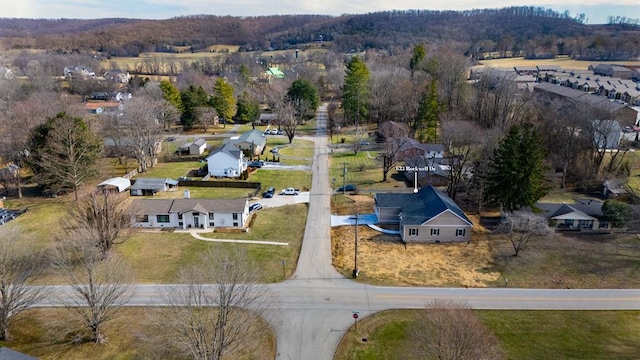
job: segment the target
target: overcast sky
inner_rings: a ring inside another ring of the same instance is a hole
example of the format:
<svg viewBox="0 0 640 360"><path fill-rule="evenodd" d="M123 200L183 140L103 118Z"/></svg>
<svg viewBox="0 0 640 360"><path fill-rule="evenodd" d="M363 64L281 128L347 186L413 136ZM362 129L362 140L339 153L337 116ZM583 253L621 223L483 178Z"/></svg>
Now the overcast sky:
<svg viewBox="0 0 640 360"><path fill-rule="evenodd" d="M19 18L74 18L89 19L115 17L153 19L164 19L178 16L200 14L217 15L250 16L282 14L311 14L334 15L365 13L386 10L422 9L435 10L464 10L480 8L499 8L513 6L540 6L562 12L568 10L572 17L579 13L585 13L588 24L606 23L608 16L622 16L635 19L640 19L640 6L637 0L616 0L615 5L599 0L482 0L460 0L438 1L410 0L328 0L321 1L305 0L273 0L269 1L253 0L12 0L0 0L3 4L0 17Z"/></svg>

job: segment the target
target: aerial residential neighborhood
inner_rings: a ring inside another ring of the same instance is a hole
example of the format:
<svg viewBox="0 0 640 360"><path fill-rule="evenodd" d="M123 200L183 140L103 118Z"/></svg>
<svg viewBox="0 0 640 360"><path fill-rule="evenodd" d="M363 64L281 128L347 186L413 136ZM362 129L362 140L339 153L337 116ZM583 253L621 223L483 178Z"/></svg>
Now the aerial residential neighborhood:
<svg viewBox="0 0 640 360"><path fill-rule="evenodd" d="M190 15L163 20L113 19L0 19L0 359L423 359L639 359L640 278L636 275L640 262L640 49L637 45L638 21L612 17L609 25L590 25L584 18L531 6L467 11L393 10L357 15L224 16Z"/></svg>

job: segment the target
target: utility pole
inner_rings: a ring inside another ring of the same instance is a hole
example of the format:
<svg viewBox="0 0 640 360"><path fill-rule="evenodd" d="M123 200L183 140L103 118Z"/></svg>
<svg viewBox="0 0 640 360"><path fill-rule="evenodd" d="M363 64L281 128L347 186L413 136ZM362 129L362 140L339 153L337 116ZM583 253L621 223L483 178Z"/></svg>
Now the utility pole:
<svg viewBox="0 0 640 360"><path fill-rule="evenodd" d="M358 246L358 221L359 215L360 214L356 213L355 218L355 237L354 258L354 262L353 277L357 279L359 272L357 264Z"/></svg>
<svg viewBox="0 0 640 360"><path fill-rule="evenodd" d="M342 173L343 181L343 185L342 189L343 195L346 193L346 181L347 167L348 163L344 162L342 163L343 167L343 175Z"/></svg>

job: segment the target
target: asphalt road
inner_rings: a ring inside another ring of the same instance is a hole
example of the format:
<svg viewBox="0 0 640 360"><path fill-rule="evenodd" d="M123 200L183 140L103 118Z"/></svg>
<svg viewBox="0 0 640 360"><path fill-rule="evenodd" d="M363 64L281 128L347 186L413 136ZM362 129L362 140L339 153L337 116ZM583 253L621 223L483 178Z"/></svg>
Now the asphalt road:
<svg viewBox="0 0 640 360"><path fill-rule="evenodd" d="M318 134L315 138L315 154L312 168L313 174L307 225L297 268L292 278L281 283L267 285L278 301L273 304L273 310L268 320L277 331L277 360L330 360L340 339L353 322L352 314L356 310L361 318L381 310L398 308L409 309L420 309L435 299L446 299L465 302L476 309L539 310L640 310L640 290L591 289L575 290L496 288L489 289L469 288L382 287L360 284L344 278L331 265L330 223L330 197L332 193L329 182L327 135L324 131L326 123L326 107L320 107L317 114ZM163 288L181 285L135 285L135 293L130 302L132 306L164 305L159 294ZM61 306L69 292L69 286L50 286L51 294L37 306Z"/></svg>

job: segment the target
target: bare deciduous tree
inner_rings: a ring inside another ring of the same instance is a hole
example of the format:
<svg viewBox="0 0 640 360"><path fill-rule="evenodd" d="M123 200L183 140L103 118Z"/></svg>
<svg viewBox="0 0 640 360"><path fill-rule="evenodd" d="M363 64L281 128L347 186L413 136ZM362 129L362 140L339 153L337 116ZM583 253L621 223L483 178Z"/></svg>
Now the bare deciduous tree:
<svg viewBox="0 0 640 360"><path fill-rule="evenodd" d="M192 359L203 360L219 359L238 348L246 349L254 345L261 332L262 327L256 325L261 316L266 315L266 310L273 300L265 286L257 283L259 271L244 251L236 249L228 251L218 250L209 251L203 255L201 264L196 264L180 273L180 281L183 285L167 288L163 297L168 306L160 309L158 313L150 317L150 323L159 330L154 332L154 341L181 353L188 353Z"/></svg>
<svg viewBox="0 0 640 360"><path fill-rule="evenodd" d="M511 244L514 252L513 256L517 256L521 251L525 249L531 240L537 237L542 237L551 235L553 231L548 225L546 219L539 215L525 211L519 211L511 213L507 213L499 226L495 230L496 233L500 233L505 235Z"/></svg>
<svg viewBox="0 0 640 360"><path fill-rule="evenodd" d="M106 259L110 250L114 245L122 243L129 239L133 232L132 211L127 200L127 195L123 195L119 193L98 190L94 192L84 196L79 202L70 208L67 218L63 222L63 226L70 231L76 231L81 230L100 252L102 259Z"/></svg>
<svg viewBox="0 0 640 360"><path fill-rule="evenodd" d="M484 325L478 317L468 305L444 300L435 300L421 313L418 320L408 331L414 345L412 352L416 358L434 360L458 360L463 359L486 360L496 360L505 358L498 340Z"/></svg>
<svg viewBox="0 0 640 360"><path fill-rule="evenodd" d="M12 322L19 314L39 301L46 296L46 291L41 287L31 286L32 280L41 273L46 263L40 254L31 251L19 242L20 238L20 229L8 223L0 228L0 341L11 341L9 327Z"/></svg>
<svg viewBox="0 0 640 360"><path fill-rule="evenodd" d="M124 135L121 137L130 150L133 157L137 160L140 172L144 172L155 164L157 153L162 140L163 132L164 116L170 107L165 100L153 100L149 97L141 96L130 100L125 108L122 116L116 119L117 124L111 127L114 129L119 129Z"/></svg>
<svg viewBox="0 0 640 360"><path fill-rule="evenodd" d="M451 119L442 120L442 134L444 146L447 152L449 161L449 178L447 186L447 193L454 201L460 185L466 178L467 164L469 160L473 161L472 157L480 144L482 138L481 134L482 130L475 124L469 121Z"/></svg>
<svg viewBox="0 0 640 360"><path fill-rule="evenodd" d="M130 299L133 294L131 284L132 280L129 269L124 262L116 258L103 259L101 251L94 243L91 235L81 229L67 235L61 242L61 246L57 249L56 266L61 273L68 279L72 292L70 298L63 302L65 306L81 325L81 328L74 339L74 342L81 342L86 340L97 343L102 343L106 341L106 337L103 332L103 325L118 316L121 309Z"/></svg>
<svg viewBox="0 0 640 360"><path fill-rule="evenodd" d="M383 180L381 181L387 181L388 172L393 168L400 159L398 157L398 152L405 142L408 141L407 135L409 130L406 124L397 123L391 121L380 124L378 131L380 135L384 137L385 141L384 148L378 155L382 162Z"/></svg>

